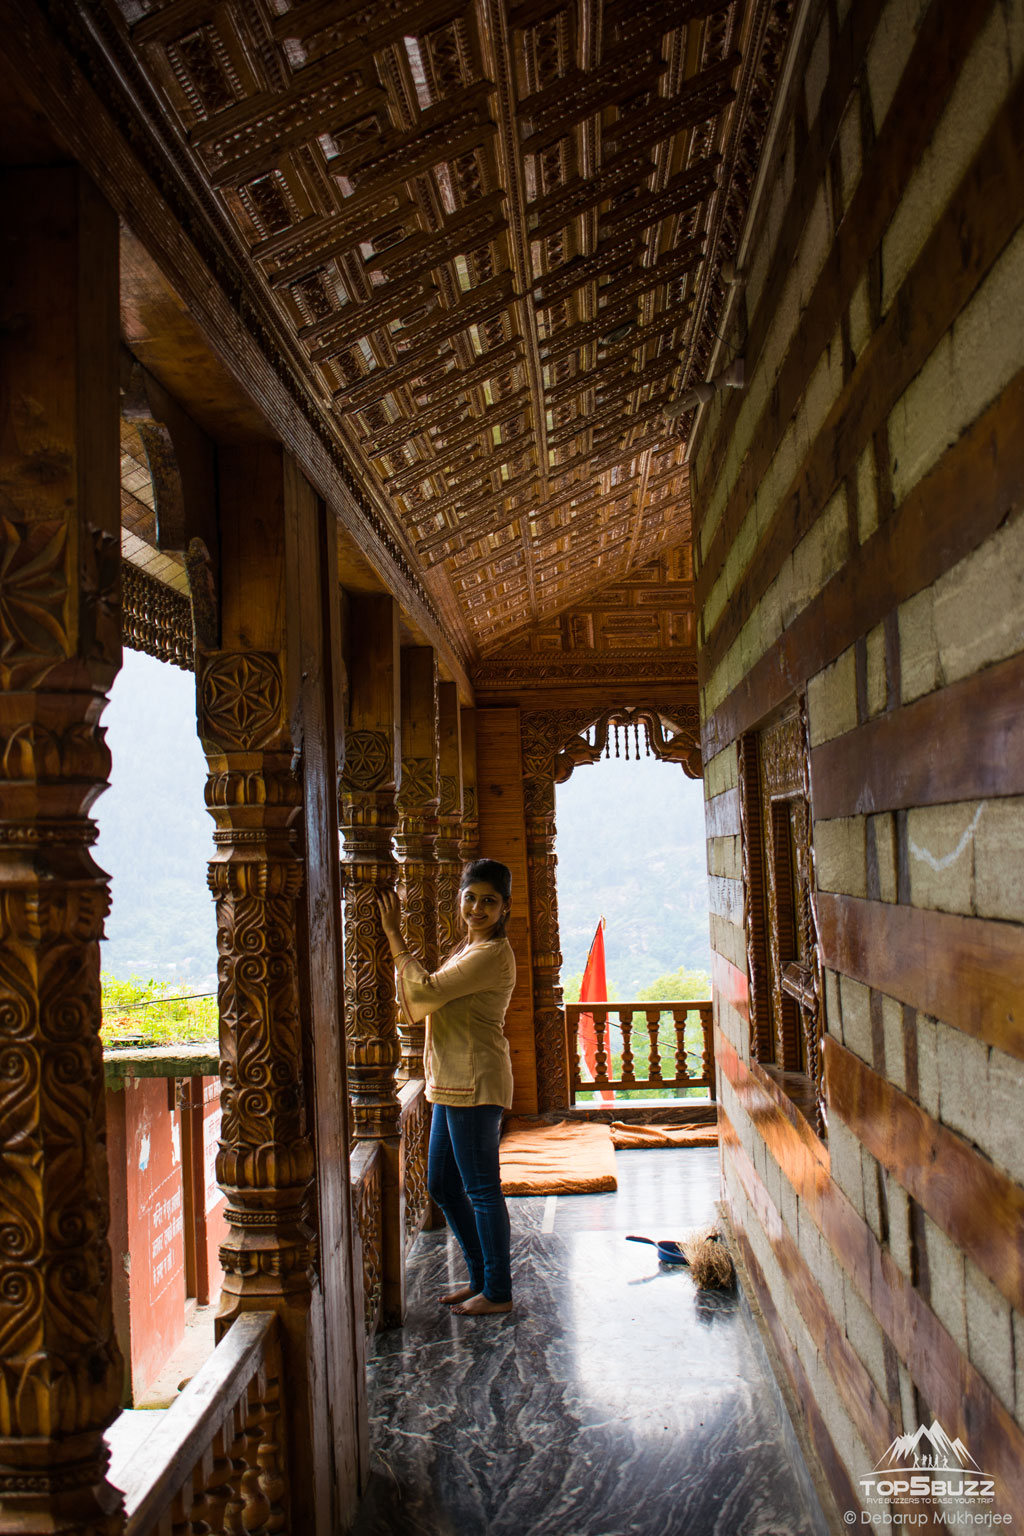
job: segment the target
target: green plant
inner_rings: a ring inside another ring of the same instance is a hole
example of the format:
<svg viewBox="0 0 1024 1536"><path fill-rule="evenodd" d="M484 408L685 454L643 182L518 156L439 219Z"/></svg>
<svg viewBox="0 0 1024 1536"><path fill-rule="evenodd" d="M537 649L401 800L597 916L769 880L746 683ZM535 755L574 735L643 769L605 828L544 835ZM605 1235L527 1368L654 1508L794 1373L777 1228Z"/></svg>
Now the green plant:
<svg viewBox="0 0 1024 1536"><path fill-rule="evenodd" d="M102 1017L101 1037L105 1045L132 1042L142 1045L177 1045L216 1041L218 1036L218 1013L216 996L195 996L189 983L183 983L173 987L168 983L142 979L134 975L125 980L104 972L101 977Z"/></svg>

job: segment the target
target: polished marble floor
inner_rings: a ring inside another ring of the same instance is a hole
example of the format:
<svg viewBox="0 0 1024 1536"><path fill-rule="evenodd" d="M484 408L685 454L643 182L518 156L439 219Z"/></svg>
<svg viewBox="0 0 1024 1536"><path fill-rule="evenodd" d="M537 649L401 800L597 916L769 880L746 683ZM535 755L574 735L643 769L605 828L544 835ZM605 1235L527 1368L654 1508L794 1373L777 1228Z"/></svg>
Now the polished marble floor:
<svg viewBox="0 0 1024 1536"><path fill-rule="evenodd" d="M407 1325L378 1336L370 1363L372 1477L356 1536L698 1536L825 1536L826 1526L745 1304L740 1296L697 1292L687 1271L659 1265L655 1249L624 1241L629 1231L663 1239L714 1219L719 1157L714 1148L618 1152L619 1189L611 1195L511 1199L515 1312L495 1319L459 1318L437 1305L436 1294L464 1276L447 1232L422 1234L412 1254Z"/></svg>

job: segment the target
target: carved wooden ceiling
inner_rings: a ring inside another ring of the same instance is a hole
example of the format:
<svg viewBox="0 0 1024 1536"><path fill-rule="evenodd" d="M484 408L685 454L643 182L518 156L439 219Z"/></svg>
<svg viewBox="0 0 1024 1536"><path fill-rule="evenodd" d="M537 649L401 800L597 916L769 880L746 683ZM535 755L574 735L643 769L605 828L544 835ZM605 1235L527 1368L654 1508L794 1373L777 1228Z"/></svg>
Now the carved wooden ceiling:
<svg viewBox="0 0 1024 1536"><path fill-rule="evenodd" d="M691 577L662 554L687 547L690 531L684 430L688 419L666 420L664 404L707 371L723 297L719 267L736 253L789 26L790 0L265 0L110 0L102 0L125 34L313 379L362 485L412 555L440 612L453 617L468 659L494 656L528 628L530 649L689 644L687 601L664 587Z"/></svg>

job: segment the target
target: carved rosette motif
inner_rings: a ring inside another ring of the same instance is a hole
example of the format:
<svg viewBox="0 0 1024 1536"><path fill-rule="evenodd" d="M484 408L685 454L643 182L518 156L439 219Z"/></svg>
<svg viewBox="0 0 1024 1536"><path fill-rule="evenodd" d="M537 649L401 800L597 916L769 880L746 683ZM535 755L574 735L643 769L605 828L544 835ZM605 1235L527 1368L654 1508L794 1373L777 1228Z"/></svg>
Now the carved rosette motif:
<svg viewBox="0 0 1024 1536"><path fill-rule="evenodd" d="M462 866L460 843L462 827L462 807L458 779L452 775L441 775L437 841L435 845L437 865L437 922L439 958L443 960L462 940L462 931L459 915L458 892Z"/></svg>
<svg viewBox="0 0 1024 1536"><path fill-rule="evenodd" d="M346 759L339 789L339 814L343 835L344 959L348 1078L353 1114L353 1134L359 1140L397 1137L400 1108L395 1079L400 1057L396 1015L394 963L380 921L376 899L378 890L395 888L398 869L391 845L398 820L393 762L388 737L382 732L350 731L346 739Z"/></svg>
<svg viewBox="0 0 1024 1536"><path fill-rule="evenodd" d="M437 868L435 849L438 827L437 813L439 792L435 760L428 758L403 758L401 788L397 803L399 818L394 844L399 867L399 893L402 904L404 933L410 948L429 971L435 969L438 962L437 915ZM422 1078L425 1024L408 1022L402 1014L399 1021L401 1060L399 1078L403 1081Z"/></svg>
<svg viewBox="0 0 1024 1536"><path fill-rule="evenodd" d="M253 1296L268 1305L306 1293L313 1246L308 1217L312 1195L313 1158L303 1094L298 972L298 905L303 889L303 870L292 827L302 811L301 782L293 772L283 724L283 684L276 656L239 652L203 657L200 675L200 727L209 767L205 802L216 824L208 881L217 909L222 1126L216 1174L227 1195L228 1235L220 1254L225 1273L220 1316L228 1319ZM258 749L256 743L273 743L276 750Z"/></svg>

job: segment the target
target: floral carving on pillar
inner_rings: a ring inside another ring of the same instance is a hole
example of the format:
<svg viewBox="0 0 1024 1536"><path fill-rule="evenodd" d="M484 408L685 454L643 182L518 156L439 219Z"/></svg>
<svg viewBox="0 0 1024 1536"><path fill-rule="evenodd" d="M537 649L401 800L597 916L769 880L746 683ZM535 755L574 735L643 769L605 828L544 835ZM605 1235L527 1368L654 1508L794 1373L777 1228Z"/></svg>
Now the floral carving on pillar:
<svg viewBox="0 0 1024 1536"><path fill-rule="evenodd" d="M199 673L200 731L208 759L207 806L216 824L208 881L217 909L222 1127L216 1174L227 1196L229 1234L220 1252L225 1274L220 1316L228 1320L245 1306L300 1302L308 1291L313 1245L308 1219L312 1191L313 1157L303 1093L298 964L298 905L303 891L303 868L293 829L302 812L301 780L293 770L283 717L284 690L279 661L273 654L236 651L203 656Z"/></svg>
<svg viewBox="0 0 1024 1536"><path fill-rule="evenodd" d="M395 886L398 868L391 845L398 819L392 739L385 731L349 730L346 739L346 758L339 791L339 810L344 842L343 864L346 1034L348 1042L348 1077L355 1139L398 1138L400 1107L395 1076L400 1061L394 967L377 912L377 891Z"/></svg>
<svg viewBox="0 0 1024 1536"><path fill-rule="evenodd" d="M108 878L91 855L97 832L90 812L109 780L110 759L100 722L121 658L117 451L117 219L85 177L67 167L0 172L5 222L0 261L4 321L0 365L3 428L0 432L0 1504L4 1530L112 1535L124 1528L120 1494L105 1482L109 1458L102 1434L118 1412L123 1376L112 1311L99 944L109 906Z"/></svg>
<svg viewBox="0 0 1024 1536"><path fill-rule="evenodd" d="M438 830L438 789L436 759L403 757L401 787L397 802L399 820L395 843L399 869L399 892L402 904L404 933L410 948L428 970L434 970L438 962L438 901L435 847ZM399 1024L401 1051L400 1076L404 1081L423 1077L424 1023L412 1023L401 1016Z"/></svg>

